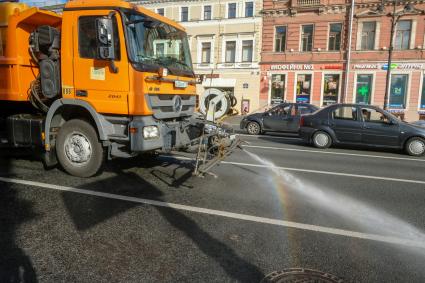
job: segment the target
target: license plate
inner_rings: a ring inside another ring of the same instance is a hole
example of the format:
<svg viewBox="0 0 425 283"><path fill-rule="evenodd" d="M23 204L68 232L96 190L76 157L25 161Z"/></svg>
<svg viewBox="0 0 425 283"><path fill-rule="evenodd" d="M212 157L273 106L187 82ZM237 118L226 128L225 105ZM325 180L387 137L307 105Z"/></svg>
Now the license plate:
<svg viewBox="0 0 425 283"><path fill-rule="evenodd" d="M178 88L186 88L188 85L188 83L184 81L175 81L175 87Z"/></svg>

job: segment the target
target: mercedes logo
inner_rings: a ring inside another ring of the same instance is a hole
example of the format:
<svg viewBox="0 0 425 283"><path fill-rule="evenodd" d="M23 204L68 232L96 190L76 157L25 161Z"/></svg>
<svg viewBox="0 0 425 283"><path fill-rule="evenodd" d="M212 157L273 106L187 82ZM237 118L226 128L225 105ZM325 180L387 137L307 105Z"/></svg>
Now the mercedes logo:
<svg viewBox="0 0 425 283"><path fill-rule="evenodd" d="M180 112L182 109L182 100L180 96L175 96L173 100L173 110L176 112Z"/></svg>

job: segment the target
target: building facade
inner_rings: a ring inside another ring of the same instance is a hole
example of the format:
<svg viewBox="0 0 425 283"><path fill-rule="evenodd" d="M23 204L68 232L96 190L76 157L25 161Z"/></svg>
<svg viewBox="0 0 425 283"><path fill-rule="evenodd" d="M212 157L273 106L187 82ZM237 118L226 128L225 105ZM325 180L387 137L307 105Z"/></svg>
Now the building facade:
<svg viewBox="0 0 425 283"><path fill-rule="evenodd" d="M307 102L322 106L336 102L365 103L383 106L386 81L388 50L390 45L391 13L393 9L391 2L381 7L380 2L370 1L356 1L351 33L349 33L349 21L350 3L339 0L302 0L280 1L265 0L263 4L263 32L261 70L261 86L260 103L277 103L281 101ZM423 1L417 1L413 4L416 9L403 14L395 26L393 58L388 107L390 111L406 120L415 120L425 117L425 86L424 82L425 64L425 36L425 18L422 12L425 8ZM351 37L351 61L347 63L348 38ZM401 12L407 2L395 9ZM347 73L348 81L344 84Z"/></svg>
<svg viewBox="0 0 425 283"><path fill-rule="evenodd" d="M259 66L261 46L261 24L262 18L260 12L262 8L262 2L257 0L231 1L233 0L179 1L160 0L156 1L136 1L134 2L178 22L184 26L188 34L192 55L193 66L197 75L203 76L204 80L198 87L198 94L202 94L207 88L218 88L233 93L237 99L238 103L235 107L241 112L247 111L251 112L261 107L259 99L260 87L260 73Z"/></svg>

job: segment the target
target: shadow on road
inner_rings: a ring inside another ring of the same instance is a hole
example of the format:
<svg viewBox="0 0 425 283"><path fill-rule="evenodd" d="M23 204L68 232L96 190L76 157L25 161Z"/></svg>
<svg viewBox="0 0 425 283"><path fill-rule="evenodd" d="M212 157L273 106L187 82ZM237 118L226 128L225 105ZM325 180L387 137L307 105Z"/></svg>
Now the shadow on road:
<svg viewBox="0 0 425 283"><path fill-rule="evenodd" d="M170 225L184 233L184 235L194 243L202 253L217 262L232 280L242 282L258 282L265 276L259 268L240 257L236 253L233 249L204 231L196 222L187 215L178 210L171 208L159 207L155 207L157 210ZM69 193L63 193L63 199L69 214L78 230L86 230L119 214L139 204L96 197L90 197ZM137 174L132 172L125 172L124 169L131 168L133 161L140 165L136 158L127 162L118 162L107 170L113 170L116 175L112 177L80 186L79 189L94 190L98 190L106 193L126 195L130 195L134 197L162 201L163 194L154 184L145 180ZM167 179L171 178L172 182L165 181L159 178L156 181L168 184L168 187L177 187L180 189L187 189L184 184L190 178L188 173L183 173L179 178L175 172L180 168L191 172L187 164L183 163L174 170L172 175L167 174L157 169L151 169L152 176L162 175L166 175ZM166 167L169 163L162 161L154 161Z"/></svg>
<svg viewBox="0 0 425 283"><path fill-rule="evenodd" d="M28 255L21 249L16 241L16 232L20 224L31 219L36 217L32 207L32 203L19 197L19 193L7 183L0 182L0 282L14 283L17 282L37 282L37 277L31 261ZM0 150L0 176L5 177L10 176L12 168L12 163L7 153Z"/></svg>

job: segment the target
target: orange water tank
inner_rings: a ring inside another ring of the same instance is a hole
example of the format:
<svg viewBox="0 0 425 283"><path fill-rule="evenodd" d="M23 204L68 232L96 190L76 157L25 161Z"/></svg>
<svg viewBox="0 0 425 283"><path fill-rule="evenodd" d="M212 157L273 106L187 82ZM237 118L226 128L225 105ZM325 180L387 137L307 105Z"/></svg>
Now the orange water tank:
<svg viewBox="0 0 425 283"><path fill-rule="evenodd" d="M0 3L0 56L3 56L6 46L6 41L7 35L6 35L9 17L14 14L25 10L29 8L26 4L22 3L4 2Z"/></svg>

